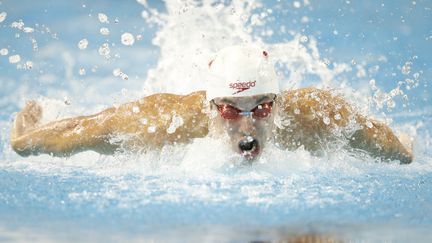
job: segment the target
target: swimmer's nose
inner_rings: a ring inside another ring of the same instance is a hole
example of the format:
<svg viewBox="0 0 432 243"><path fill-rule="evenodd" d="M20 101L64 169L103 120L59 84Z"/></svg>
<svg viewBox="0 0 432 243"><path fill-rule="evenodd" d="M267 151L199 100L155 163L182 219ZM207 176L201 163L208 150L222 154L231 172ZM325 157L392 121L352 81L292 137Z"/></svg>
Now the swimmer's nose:
<svg viewBox="0 0 432 243"><path fill-rule="evenodd" d="M246 152L253 150L257 145L258 144L257 140L251 137L247 137L241 140L240 141L238 145L241 151Z"/></svg>

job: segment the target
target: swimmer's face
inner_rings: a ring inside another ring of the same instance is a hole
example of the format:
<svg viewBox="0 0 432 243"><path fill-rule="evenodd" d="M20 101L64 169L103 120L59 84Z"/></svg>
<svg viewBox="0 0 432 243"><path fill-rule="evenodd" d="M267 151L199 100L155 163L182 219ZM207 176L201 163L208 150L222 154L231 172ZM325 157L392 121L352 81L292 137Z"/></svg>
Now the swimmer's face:
<svg viewBox="0 0 432 243"><path fill-rule="evenodd" d="M215 98L211 103L211 108L216 115L213 120L213 126L215 130L220 133L226 133L230 140L231 146L233 150L239 153L249 160L253 160L259 156L267 141L270 140L274 124L275 107L274 103L276 94L264 94L246 97L233 97Z"/></svg>

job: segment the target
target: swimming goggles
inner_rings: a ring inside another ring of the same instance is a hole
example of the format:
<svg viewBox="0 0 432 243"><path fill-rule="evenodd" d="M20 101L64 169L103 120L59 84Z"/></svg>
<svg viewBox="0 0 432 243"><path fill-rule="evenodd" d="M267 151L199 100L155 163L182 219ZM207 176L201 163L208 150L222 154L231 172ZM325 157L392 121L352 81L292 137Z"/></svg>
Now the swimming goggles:
<svg viewBox="0 0 432 243"><path fill-rule="evenodd" d="M219 104L221 105L216 104L213 99L212 101L217 108L222 118L229 120L234 120L238 119L242 116L251 116L254 118L262 119L268 117L271 113L272 107L274 102L274 98L273 100L269 102L265 102L256 106L256 107L249 111L243 111L231 105L225 104Z"/></svg>

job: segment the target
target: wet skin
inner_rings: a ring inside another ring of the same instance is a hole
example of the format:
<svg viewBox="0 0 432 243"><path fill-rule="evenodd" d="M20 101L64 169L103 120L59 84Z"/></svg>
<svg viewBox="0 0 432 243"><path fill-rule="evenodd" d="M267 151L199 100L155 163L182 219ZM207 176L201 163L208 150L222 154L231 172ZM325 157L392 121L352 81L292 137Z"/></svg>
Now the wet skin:
<svg viewBox="0 0 432 243"><path fill-rule="evenodd" d="M45 153L57 156L68 156L82 151L91 150L104 154L111 154L120 150L144 151L148 149L158 149L167 144L187 143L194 139L212 135L225 134L231 139L231 148L247 157L256 158L269 139L282 149L294 150L300 147L312 152L324 150L336 142L344 141L346 149L358 149L366 152L370 155L385 160L398 160L402 163L410 163L413 159L410 141L402 142L387 125L358 113L340 96L332 92L313 88L303 88L281 92L277 97L269 117L257 119L249 116L241 117L236 120L226 120L220 116L214 104L230 104L244 111L249 111L261 103L272 100L274 96L268 95L238 98L222 98L209 103L206 99L206 93L202 91L194 92L188 95L156 94L115 107L110 108L93 115L70 118L51 122L46 124L39 124L44 110L35 102L28 102L27 106L17 114L11 129L11 144L13 149L22 156L34 155ZM258 145L242 145L244 150L250 148L247 154L240 150L239 143L246 135L256 139ZM182 119L182 125L172 129L172 124L179 115Z"/></svg>
<svg viewBox="0 0 432 243"><path fill-rule="evenodd" d="M256 159L264 148L265 144L270 140L272 132L274 129L274 120L275 108L273 107L267 117L254 117L252 112L248 112L255 108L260 109L262 104L274 102L276 95L274 94L264 94L245 97L231 97L215 98L211 103L211 110L218 113L212 122L216 130L215 134L226 134L230 141L230 145L233 150L234 151L242 155L248 160ZM245 113L234 119L227 119L222 117L217 107L222 107L225 105L232 106Z"/></svg>

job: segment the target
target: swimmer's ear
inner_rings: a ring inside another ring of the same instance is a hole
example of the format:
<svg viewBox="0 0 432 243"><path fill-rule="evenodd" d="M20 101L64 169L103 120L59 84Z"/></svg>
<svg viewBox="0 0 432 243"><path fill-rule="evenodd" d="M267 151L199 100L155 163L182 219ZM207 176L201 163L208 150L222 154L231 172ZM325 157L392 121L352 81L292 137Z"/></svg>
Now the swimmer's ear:
<svg viewBox="0 0 432 243"><path fill-rule="evenodd" d="M209 69L214 61L214 60L215 59L211 60L208 64Z"/></svg>

